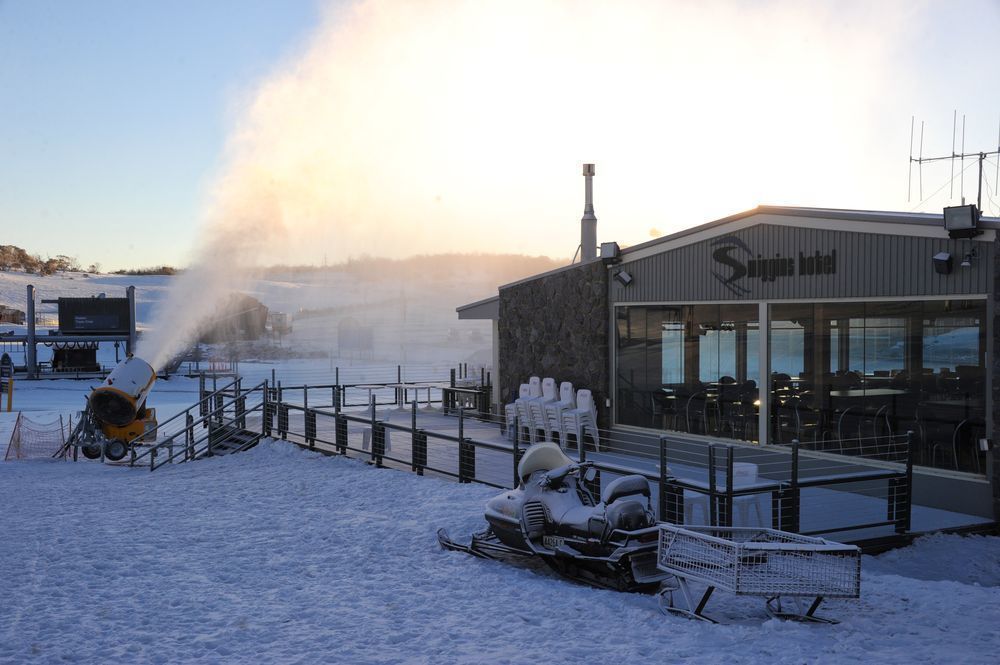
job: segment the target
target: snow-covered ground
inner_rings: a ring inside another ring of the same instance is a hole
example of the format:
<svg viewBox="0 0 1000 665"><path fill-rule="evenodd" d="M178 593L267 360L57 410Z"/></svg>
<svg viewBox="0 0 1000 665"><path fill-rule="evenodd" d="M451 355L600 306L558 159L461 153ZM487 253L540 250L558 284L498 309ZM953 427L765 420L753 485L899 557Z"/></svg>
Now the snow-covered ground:
<svg viewBox="0 0 1000 665"><path fill-rule="evenodd" d="M266 443L247 453L148 472L93 463L0 462L0 662L139 663L143 662L422 663L825 663L998 662L1000 587L1000 538L937 536L877 558L864 558L861 601L830 601L824 612L843 621L838 625L804 625L767 619L760 600L716 594L708 608L728 625L709 625L658 614L653 597L596 590L571 584L537 568L521 568L439 550L434 535L440 525L459 535L480 526L483 502L496 490L424 477L302 451L287 443Z"/></svg>

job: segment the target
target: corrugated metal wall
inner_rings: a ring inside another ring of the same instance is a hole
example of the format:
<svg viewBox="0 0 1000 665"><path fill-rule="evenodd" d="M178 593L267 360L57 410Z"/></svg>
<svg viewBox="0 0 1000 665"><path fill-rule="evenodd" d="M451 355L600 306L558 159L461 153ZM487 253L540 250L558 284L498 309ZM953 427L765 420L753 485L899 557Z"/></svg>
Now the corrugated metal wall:
<svg viewBox="0 0 1000 665"><path fill-rule="evenodd" d="M993 243L791 227L761 224L631 262L627 260L619 266L631 274L635 281L626 287L611 279L612 302L690 302L720 300L820 299L991 293ZM717 261L712 255L719 249L737 264L749 268L752 259L794 258L794 274L767 281L745 275L725 284L740 268ZM836 274L800 275L800 255L829 254L836 249ZM940 275L934 271L932 256L940 252L951 252L953 267L951 275ZM979 256L970 268L959 267L962 259L974 246Z"/></svg>

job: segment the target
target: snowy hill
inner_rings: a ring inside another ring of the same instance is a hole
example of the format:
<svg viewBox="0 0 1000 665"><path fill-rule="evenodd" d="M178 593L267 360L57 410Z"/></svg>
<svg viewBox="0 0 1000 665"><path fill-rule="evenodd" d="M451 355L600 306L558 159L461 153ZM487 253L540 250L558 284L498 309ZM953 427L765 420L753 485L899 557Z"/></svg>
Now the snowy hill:
<svg viewBox="0 0 1000 665"><path fill-rule="evenodd" d="M455 307L495 294L498 285L523 276L523 270L548 269L554 263L546 259L525 257L489 257L478 270L475 257L417 257L409 263L373 260L345 265L343 269L271 271L251 284L247 292L272 310L293 315L293 333L279 340L282 347L303 356L307 355L389 363L455 362L489 363L490 323L458 320ZM46 276L13 271L0 272L0 303L25 311L27 284L36 287L36 311L44 323L55 326L55 305L41 304L40 300L64 297L89 297L104 293L111 297L123 297L129 284L136 286L137 324L141 332L153 325L157 306L166 298L174 277L163 275L144 276L62 273ZM370 328L375 339L371 353L362 357L341 347L337 328L345 322ZM0 326L3 331L14 326Z"/></svg>

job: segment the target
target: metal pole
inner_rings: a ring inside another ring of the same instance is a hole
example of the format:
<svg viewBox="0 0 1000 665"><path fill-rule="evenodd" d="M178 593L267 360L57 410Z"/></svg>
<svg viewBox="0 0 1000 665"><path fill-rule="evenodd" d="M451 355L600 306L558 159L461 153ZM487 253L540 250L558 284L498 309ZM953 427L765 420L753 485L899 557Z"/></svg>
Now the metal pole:
<svg viewBox="0 0 1000 665"><path fill-rule="evenodd" d="M373 393L368 396L368 425L372 430L370 443L371 445L371 455L372 461L375 461L375 394Z"/></svg>
<svg viewBox="0 0 1000 665"><path fill-rule="evenodd" d="M909 532L911 528L912 502L913 480L913 469L914 435L913 431L907 431L906 436L907 453L906 472L906 478L904 512L902 521L902 526L905 532Z"/></svg>
<svg viewBox="0 0 1000 665"><path fill-rule="evenodd" d="M513 471L513 488L517 488L520 484L520 480L518 472L518 467L520 459L519 443L520 429L520 425L518 417L515 414L514 423L514 433L512 447Z"/></svg>
<svg viewBox="0 0 1000 665"><path fill-rule="evenodd" d="M983 162L985 158L985 154L981 151L979 154L978 166L979 174L978 182L977 205L977 210L982 210L981 202L982 188L983 166Z"/></svg>
<svg viewBox="0 0 1000 665"><path fill-rule="evenodd" d="M791 500L792 504L791 509L791 522L789 530L797 533L800 528L800 512L799 489L799 439L793 439L792 444L792 457Z"/></svg>
<svg viewBox="0 0 1000 665"><path fill-rule="evenodd" d="M35 307L35 289L33 285L27 285L27 292L26 310L27 328L26 365L27 378L32 379L37 378L36 338Z"/></svg>
<svg viewBox="0 0 1000 665"><path fill-rule="evenodd" d="M734 458L732 446L727 446L727 468L726 489L725 512L725 517L723 521L723 526L729 527L733 526L733 482Z"/></svg>
<svg viewBox="0 0 1000 665"><path fill-rule="evenodd" d="M666 438L661 436L659 442L659 471L658 504L658 517L660 521L666 521L667 503L667 473L668 469L667 458L667 445Z"/></svg>
<svg viewBox="0 0 1000 665"><path fill-rule="evenodd" d="M709 472L709 522L711 526L718 526L717 519L716 492L715 463L715 444L709 444L709 456L708 460Z"/></svg>
<svg viewBox="0 0 1000 665"><path fill-rule="evenodd" d="M126 346L126 355L131 356L135 351L137 342L136 319L135 287L130 285L126 289L129 311L129 335Z"/></svg>

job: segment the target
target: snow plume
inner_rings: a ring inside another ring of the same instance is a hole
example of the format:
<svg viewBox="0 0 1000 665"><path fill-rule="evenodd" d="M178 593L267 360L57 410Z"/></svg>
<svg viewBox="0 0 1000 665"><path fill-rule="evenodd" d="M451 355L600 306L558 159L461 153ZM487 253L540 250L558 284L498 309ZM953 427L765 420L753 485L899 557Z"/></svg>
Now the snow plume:
<svg viewBox="0 0 1000 665"><path fill-rule="evenodd" d="M205 229L194 265L181 276L139 351L158 366L190 339L228 291L245 287L250 269L262 262L319 263L363 254L394 257L423 253L486 251L571 256L577 244L582 190L579 163L597 161L599 238L641 242L653 227L663 234L760 203L827 204L832 181L857 204L878 207L870 196L885 190L871 172L884 167L871 149L886 127L873 125L870 114L906 76L885 66L893 46L886 35L900 34L911 10L901 4L838 3L836 7L790 2L631 2L520 0L389 2L370 0L350 4L334 3L310 40L239 104L224 163L205 215ZM753 155L753 167L722 184L715 175L726 155ZM805 146L816 159L803 168Z"/></svg>

